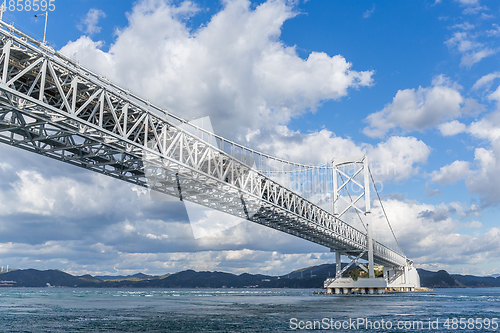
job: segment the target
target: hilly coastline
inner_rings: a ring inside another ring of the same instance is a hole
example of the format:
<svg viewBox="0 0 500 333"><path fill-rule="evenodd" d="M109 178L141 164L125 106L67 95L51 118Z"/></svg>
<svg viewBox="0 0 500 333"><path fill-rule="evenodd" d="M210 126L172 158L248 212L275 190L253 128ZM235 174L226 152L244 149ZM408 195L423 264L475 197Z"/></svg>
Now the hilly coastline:
<svg viewBox="0 0 500 333"><path fill-rule="evenodd" d="M187 270L171 274L156 276L140 273L128 276L94 276L88 275L76 276L57 270L46 270L42 271L34 269L16 270L0 274L0 287L50 287L54 286L61 287L94 288L134 288L322 288L324 280L335 273L335 264L326 264L297 270L281 276L243 273L238 275L230 273ZM431 288L500 287L500 277L482 277L467 275L451 275L443 270L435 272L418 269L421 280L421 286ZM351 270L348 274L355 277L357 270Z"/></svg>

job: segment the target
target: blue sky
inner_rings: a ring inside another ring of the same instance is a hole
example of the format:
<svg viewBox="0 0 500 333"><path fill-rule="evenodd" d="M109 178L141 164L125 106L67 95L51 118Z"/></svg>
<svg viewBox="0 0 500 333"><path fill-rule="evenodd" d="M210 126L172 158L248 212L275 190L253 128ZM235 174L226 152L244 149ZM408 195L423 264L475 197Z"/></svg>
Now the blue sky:
<svg viewBox="0 0 500 333"><path fill-rule="evenodd" d="M500 193L499 167L500 151L500 5L496 0L343 1L181 1L149 0L133 1L55 0L56 9L50 13L46 37L50 45L120 85L187 119L210 116L216 132L253 148L299 162L322 163L334 157L367 153L383 187L384 204L402 246L418 267L448 270L453 273L498 274L500 230L498 224ZM184 207L178 203L155 202L139 189L5 146L0 146L0 198L5 211L0 214L2 261L12 267L58 268L76 273L115 274L142 272L157 274L190 269L284 273L304 266L334 261L327 249L246 222L208 239L196 240L191 235ZM44 18L34 18L34 12L6 12L3 19L42 38Z"/></svg>

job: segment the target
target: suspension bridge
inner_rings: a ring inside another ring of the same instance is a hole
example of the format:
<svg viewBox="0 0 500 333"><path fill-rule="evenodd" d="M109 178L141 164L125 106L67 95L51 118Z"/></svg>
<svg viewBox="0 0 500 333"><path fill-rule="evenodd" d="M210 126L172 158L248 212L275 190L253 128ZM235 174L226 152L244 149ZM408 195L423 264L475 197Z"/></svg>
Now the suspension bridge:
<svg viewBox="0 0 500 333"><path fill-rule="evenodd" d="M324 246L336 253L337 269L335 277L324 282L328 292L345 292L357 288L371 292L392 287L398 290L411 290L419 285L418 275L412 261L406 257L400 247L392 248L372 238L370 190L373 186L367 158L363 156L340 160L336 159L323 165L315 166L291 162L253 150L226 139L154 105L54 50L44 42L41 42L0 20L0 47L2 51L0 59L0 142L176 197L281 231ZM351 265L358 265L369 274L369 279L347 280L341 276ZM359 219L362 229L345 222L349 214ZM383 265L384 278L375 278L374 265ZM346 268L340 264L342 254L352 260ZM368 261L368 269L357 261L361 259Z"/></svg>

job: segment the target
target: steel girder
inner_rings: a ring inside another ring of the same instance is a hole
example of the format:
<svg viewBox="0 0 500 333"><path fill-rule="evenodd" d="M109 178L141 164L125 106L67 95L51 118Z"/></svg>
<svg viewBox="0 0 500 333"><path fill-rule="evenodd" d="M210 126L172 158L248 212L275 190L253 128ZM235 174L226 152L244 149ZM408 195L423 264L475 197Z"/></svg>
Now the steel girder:
<svg viewBox="0 0 500 333"><path fill-rule="evenodd" d="M0 29L2 55L0 57L0 142L4 143L174 196L182 195L184 199L288 233L330 248L353 254L365 252L367 248L367 235L269 178L240 160L178 126L183 120L167 113L163 114L153 110L150 104L91 72L28 36L1 22L11 31ZM388 266L403 266L408 261L405 257L380 243L374 242L375 262Z"/></svg>

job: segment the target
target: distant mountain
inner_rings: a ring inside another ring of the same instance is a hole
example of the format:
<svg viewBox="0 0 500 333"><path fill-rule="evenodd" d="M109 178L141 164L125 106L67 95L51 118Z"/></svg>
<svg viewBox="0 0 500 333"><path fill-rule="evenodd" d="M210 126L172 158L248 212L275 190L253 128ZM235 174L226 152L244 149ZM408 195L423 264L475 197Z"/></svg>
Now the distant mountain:
<svg viewBox="0 0 500 333"><path fill-rule="evenodd" d="M95 276L95 278L103 281L114 280L118 280L137 279L149 279L160 278L157 276L148 275L141 273L137 273L133 275L124 276L118 275L120 276Z"/></svg>
<svg viewBox="0 0 500 333"><path fill-rule="evenodd" d="M0 279L3 281L16 281L11 286L20 287L40 287L47 286L47 282L52 286L83 287L92 287L101 281L89 275L80 276L80 277L71 275L67 273L57 270L51 270L41 271L33 269L28 269L26 270L16 270L0 275Z"/></svg>
<svg viewBox="0 0 500 333"><path fill-rule="evenodd" d="M282 275L281 278L302 278L300 279L306 278L321 277L326 279L326 278L335 276L336 268L336 264L323 264L321 265L313 266L293 271L288 274ZM342 267L344 267L348 264L344 263L343 262Z"/></svg>
<svg viewBox="0 0 500 333"><path fill-rule="evenodd" d="M104 276L94 277L90 275L76 276L57 270L38 271L34 269L18 270L0 274L0 287L41 287L50 286L77 287L97 287L118 288L122 287L143 288L237 288L322 288L325 279L334 275L335 270L335 264L326 264L297 270L281 276L274 276L244 273L238 275L222 272L213 272L188 270L176 273L159 276L153 276L140 273L128 276ZM439 288L484 287L500 287L500 278L457 275L451 275L443 270L436 272L418 269L422 287ZM350 269L351 274L357 274L359 270Z"/></svg>
<svg viewBox="0 0 500 333"><path fill-rule="evenodd" d="M447 272L443 270L436 272L429 271L422 269L417 269L420 277L421 286L431 288L461 288L466 286L456 278L452 276Z"/></svg>
<svg viewBox="0 0 500 333"><path fill-rule="evenodd" d="M452 275L454 278L464 285L468 287L473 287L477 288L484 287L500 287L500 277L480 277L468 275Z"/></svg>

